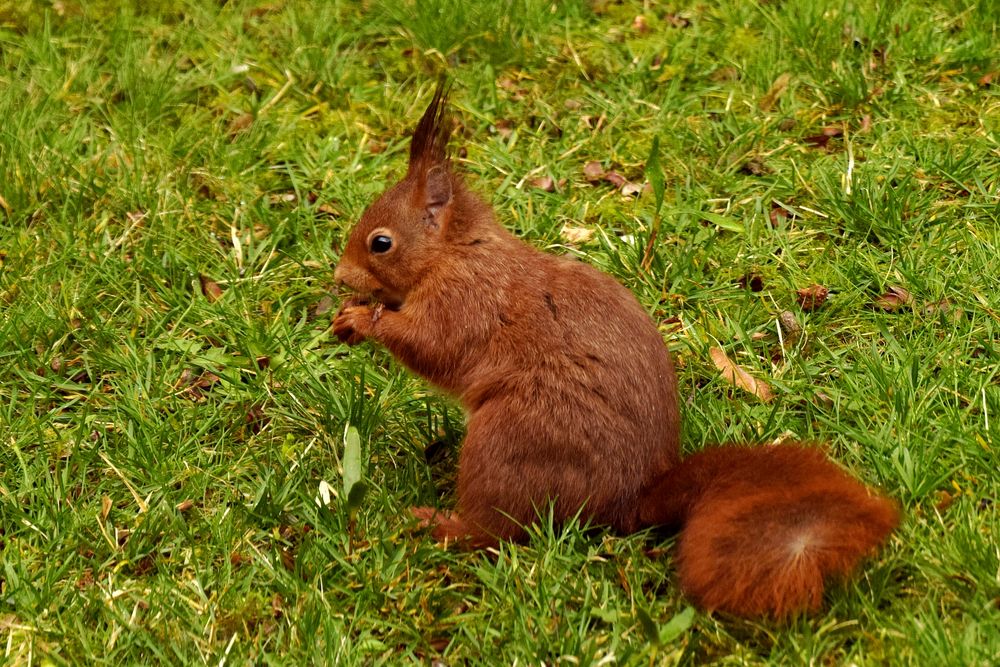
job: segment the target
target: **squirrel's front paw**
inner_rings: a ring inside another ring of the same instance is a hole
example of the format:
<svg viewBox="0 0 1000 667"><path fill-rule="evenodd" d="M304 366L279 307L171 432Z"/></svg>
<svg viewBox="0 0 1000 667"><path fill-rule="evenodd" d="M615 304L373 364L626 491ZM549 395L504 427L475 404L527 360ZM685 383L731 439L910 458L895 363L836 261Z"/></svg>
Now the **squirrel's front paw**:
<svg viewBox="0 0 1000 667"><path fill-rule="evenodd" d="M411 507L410 512L418 521L418 529L430 529L432 535L436 540L446 542L455 542L464 544L470 541L472 537L468 528L464 522L456 512L441 510L430 507Z"/></svg>
<svg viewBox="0 0 1000 667"><path fill-rule="evenodd" d="M443 519L447 519L451 512L439 510L431 507L410 507L410 514L418 520L418 528L423 529L432 528L438 525L439 521Z"/></svg>
<svg viewBox="0 0 1000 667"><path fill-rule="evenodd" d="M377 321L376 310L367 305L357 305L349 301L344 304L333 320L333 331L339 340L349 345L356 345L373 334L375 321Z"/></svg>

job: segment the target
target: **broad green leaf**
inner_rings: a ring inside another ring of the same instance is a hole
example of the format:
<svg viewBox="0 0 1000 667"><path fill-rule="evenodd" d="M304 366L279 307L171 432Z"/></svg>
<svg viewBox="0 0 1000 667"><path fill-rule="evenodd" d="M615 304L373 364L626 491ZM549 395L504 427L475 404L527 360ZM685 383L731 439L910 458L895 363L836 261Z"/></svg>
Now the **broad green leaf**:
<svg viewBox="0 0 1000 667"><path fill-rule="evenodd" d="M346 504L348 512L352 514L359 508L368 490L367 484L363 481L359 480L352 485L346 499Z"/></svg>
<svg viewBox="0 0 1000 667"><path fill-rule="evenodd" d="M345 435L345 445L343 461L343 493L345 498L350 499L352 488L361 480L362 474L361 449L360 436L356 427L350 425Z"/></svg>
<svg viewBox="0 0 1000 667"><path fill-rule="evenodd" d="M654 194L655 202L654 217L658 214L662 206L664 198L665 180L660 158L659 139L657 135L653 140L650 152L645 165L645 174L650 184Z"/></svg>
<svg viewBox="0 0 1000 667"><path fill-rule="evenodd" d="M613 609L595 608L590 613L595 617L606 623L611 624L615 623L619 621L620 615L618 611Z"/></svg>
<svg viewBox="0 0 1000 667"><path fill-rule="evenodd" d="M671 642L690 628L693 622L695 611L693 607L687 607L682 611L674 615L663 627L659 633L659 639L661 644L666 644Z"/></svg>
<svg viewBox="0 0 1000 667"><path fill-rule="evenodd" d="M716 213L705 211L698 211L692 213L726 230L738 233L743 233L746 231L745 224L742 222Z"/></svg>
<svg viewBox="0 0 1000 667"><path fill-rule="evenodd" d="M648 612L648 611L638 605L636 608L636 617L642 628L648 642L656 645L660 645L660 635L656 624Z"/></svg>

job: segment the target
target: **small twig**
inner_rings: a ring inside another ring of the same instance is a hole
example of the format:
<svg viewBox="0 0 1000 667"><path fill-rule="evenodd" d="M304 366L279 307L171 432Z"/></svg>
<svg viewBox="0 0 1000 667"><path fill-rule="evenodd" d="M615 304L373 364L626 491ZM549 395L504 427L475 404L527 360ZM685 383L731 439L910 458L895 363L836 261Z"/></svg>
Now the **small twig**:
<svg viewBox="0 0 1000 667"><path fill-rule="evenodd" d="M257 115L258 118L262 116L283 97L294 83L294 79L289 70L285 69L286 81L282 88L258 110Z"/></svg>
<svg viewBox="0 0 1000 667"><path fill-rule="evenodd" d="M137 214L128 214L127 217L131 223L124 231L118 239L112 241L105 253L106 257L111 255L116 250L125 242L131 233L146 217L148 213L145 212Z"/></svg>
<svg viewBox="0 0 1000 667"><path fill-rule="evenodd" d="M852 194L852 177L855 163L852 143L849 138L847 129L845 126L844 133L844 142L846 147L848 158L848 162L844 182L844 190L846 195L849 196Z"/></svg>

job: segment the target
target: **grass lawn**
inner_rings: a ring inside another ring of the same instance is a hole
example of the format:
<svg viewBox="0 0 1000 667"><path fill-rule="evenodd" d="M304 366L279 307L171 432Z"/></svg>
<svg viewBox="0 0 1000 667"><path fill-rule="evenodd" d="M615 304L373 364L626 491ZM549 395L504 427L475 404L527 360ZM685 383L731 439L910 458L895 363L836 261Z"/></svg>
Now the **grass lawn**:
<svg viewBox="0 0 1000 667"><path fill-rule="evenodd" d="M722 0L718 2L397 0L228 2L0 2L0 662L11 664L641 664L704 663L990 665L1000 661L1000 4L992 0ZM538 247L579 256L626 283L657 321L679 367L687 452L720 441L816 440L854 474L901 500L905 523L857 579L830 592L823 614L782 627L695 613L691 622L671 571L670 538L539 525L530 543L491 554L447 551L411 529L408 506L451 503L462 412L370 344L348 350L330 335L332 272L340 245L365 206L404 169L408 137L442 70L452 77L456 160L508 227ZM368 493L352 518L340 494L346 426L358 428ZM637 195L655 138L666 190L654 252L641 267L656 208L652 194ZM769 386L776 399L767 403L724 382L708 351L714 347ZM830 290L822 304L796 294L814 284Z"/></svg>

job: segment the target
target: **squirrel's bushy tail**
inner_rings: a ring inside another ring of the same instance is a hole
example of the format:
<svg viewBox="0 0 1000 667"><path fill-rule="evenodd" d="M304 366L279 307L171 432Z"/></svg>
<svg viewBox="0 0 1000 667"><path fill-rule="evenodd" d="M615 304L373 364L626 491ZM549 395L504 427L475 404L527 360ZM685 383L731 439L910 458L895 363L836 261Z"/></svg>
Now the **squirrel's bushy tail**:
<svg viewBox="0 0 1000 667"><path fill-rule="evenodd" d="M767 616L779 620L820 607L826 580L847 577L863 558L875 552L899 522L899 512L895 502L876 494L835 465L818 449L797 445L752 447L713 447L688 457L645 490L639 518L644 525L665 525L682 528L678 550L679 581L687 596L702 608L751 617Z"/></svg>

